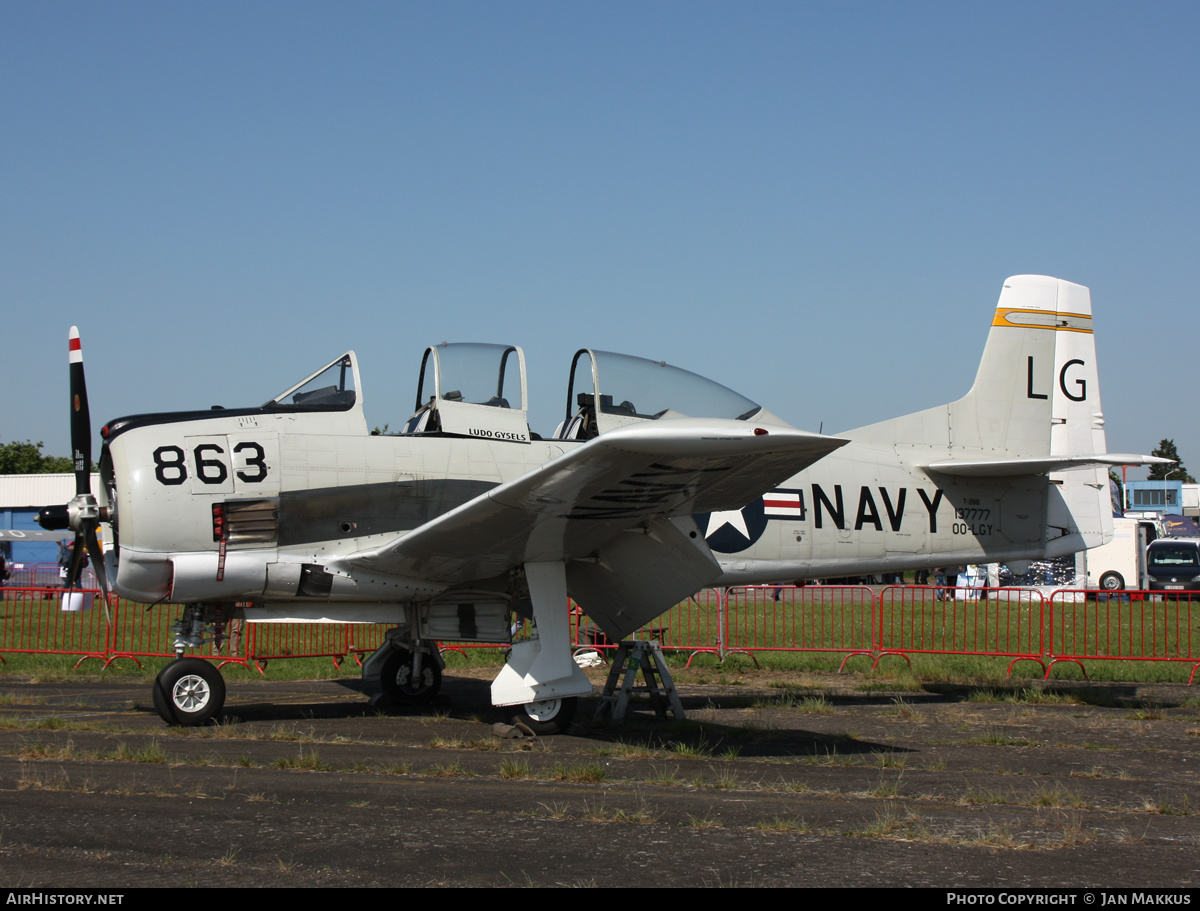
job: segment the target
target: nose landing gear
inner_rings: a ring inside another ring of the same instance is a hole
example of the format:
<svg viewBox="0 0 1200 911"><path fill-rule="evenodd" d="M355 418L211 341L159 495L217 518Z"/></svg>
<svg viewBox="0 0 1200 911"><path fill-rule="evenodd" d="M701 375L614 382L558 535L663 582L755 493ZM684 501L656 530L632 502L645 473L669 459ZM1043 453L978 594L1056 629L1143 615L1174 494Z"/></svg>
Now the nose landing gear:
<svg viewBox="0 0 1200 911"><path fill-rule="evenodd" d="M215 717L222 709L226 693L225 683L221 674L210 662L194 657L183 657L169 664L156 678L153 688L153 700L156 711L168 724L194 726L206 723Z"/></svg>

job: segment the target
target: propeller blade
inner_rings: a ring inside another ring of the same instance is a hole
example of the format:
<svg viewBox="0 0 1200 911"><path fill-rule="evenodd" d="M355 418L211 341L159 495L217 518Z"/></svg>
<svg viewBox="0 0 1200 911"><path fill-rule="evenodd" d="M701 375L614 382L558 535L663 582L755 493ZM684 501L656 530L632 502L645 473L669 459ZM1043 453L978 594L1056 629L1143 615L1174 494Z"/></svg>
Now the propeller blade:
<svg viewBox="0 0 1200 911"><path fill-rule="evenodd" d="M71 407L71 442L76 480L76 495L90 494L91 452L91 428L80 338L78 328L73 326L69 333L69 360Z"/></svg>
<svg viewBox="0 0 1200 911"><path fill-rule="evenodd" d="M86 549L86 542L83 532L77 532L73 544L67 580L69 589L74 590L79 586Z"/></svg>
<svg viewBox="0 0 1200 911"><path fill-rule="evenodd" d="M107 622L111 625L111 617L109 613L109 591L105 567L103 551L97 537L95 528L89 525L85 532L86 549L89 556L101 590Z"/></svg>

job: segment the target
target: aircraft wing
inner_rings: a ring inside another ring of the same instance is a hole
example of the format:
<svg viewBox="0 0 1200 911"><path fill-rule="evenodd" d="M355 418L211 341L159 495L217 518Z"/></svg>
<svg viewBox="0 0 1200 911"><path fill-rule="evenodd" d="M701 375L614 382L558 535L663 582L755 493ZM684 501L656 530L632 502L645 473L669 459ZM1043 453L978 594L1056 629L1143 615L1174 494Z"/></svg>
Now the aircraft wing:
<svg viewBox="0 0 1200 911"><path fill-rule="evenodd" d="M1041 474L1056 471L1102 467L1135 466L1165 464L1173 464L1172 460L1152 456L1114 453L1090 453L1077 456L1047 456L990 460L950 459L932 462L925 466L928 470L950 475L973 477L1008 477Z"/></svg>
<svg viewBox="0 0 1200 911"><path fill-rule="evenodd" d="M69 529L55 531L35 530L0 529L0 541L54 541L71 540L76 533Z"/></svg>
<svg viewBox="0 0 1200 911"><path fill-rule="evenodd" d="M526 562L594 558L601 547L628 530L645 530L651 521L738 508L837 449L848 441L787 428L727 420L686 418L632 424L609 431L518 478L502 484L380 548L349 555L344 562L363 569L453 584L498 575ZM656 527L669 537L675 535L660 521ZM705 560L717 566L705 549Z"/></svg>

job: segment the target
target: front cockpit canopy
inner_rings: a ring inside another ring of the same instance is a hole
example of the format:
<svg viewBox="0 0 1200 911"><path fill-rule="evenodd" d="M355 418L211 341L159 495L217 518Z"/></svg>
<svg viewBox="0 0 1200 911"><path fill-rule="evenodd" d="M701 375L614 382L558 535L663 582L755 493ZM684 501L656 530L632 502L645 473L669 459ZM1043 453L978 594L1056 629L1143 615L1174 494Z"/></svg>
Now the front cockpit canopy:
<svg viewBox="0 0 1200 911"><path fill-rule="evenodd" d="M353 352L348 352L299 383L264 404L263 409L271 411L347 411L353 408L357 400L356 390L358 385L357 368Z"/></svg>
<svg viewBox="0 0 1200 911"><path fill-rule="evenodd" d="M609 352L581 349L574 355L568 387L565 419L555 435L560 439L589 439L623 424L666 417L696 417L746 420L764 413L760 405L724 386L697 374L657 361Z"/></svg>
<svg viewBox="0 0 1200 911"><path fill-rule="evenodd" d="M405 424L404 433L441 433L528 443L530 435L527 419L527 383L523 350L517 346L469 343L445 344L426 348L421 367L414 413Z"/></svg>

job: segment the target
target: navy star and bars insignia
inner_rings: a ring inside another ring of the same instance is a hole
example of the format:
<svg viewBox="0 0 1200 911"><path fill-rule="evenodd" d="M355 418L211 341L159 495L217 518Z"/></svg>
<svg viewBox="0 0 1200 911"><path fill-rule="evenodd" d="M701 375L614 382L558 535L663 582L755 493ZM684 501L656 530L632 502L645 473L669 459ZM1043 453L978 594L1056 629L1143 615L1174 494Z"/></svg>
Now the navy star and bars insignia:
<svg viewBox="0 0 1200 911"><path fill-rule="evenodd" d="M724 553L736 553L750 548L760 539L771 519L788 519L803 521L806 516L804 491L797 489L779 489L767 493L738 510L696 514L694 518L705 536L706 542L713 551Z"/></svg>

